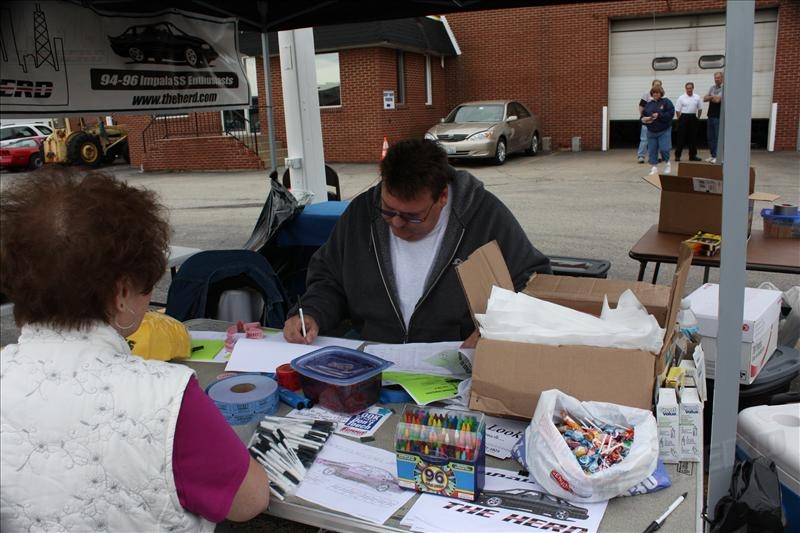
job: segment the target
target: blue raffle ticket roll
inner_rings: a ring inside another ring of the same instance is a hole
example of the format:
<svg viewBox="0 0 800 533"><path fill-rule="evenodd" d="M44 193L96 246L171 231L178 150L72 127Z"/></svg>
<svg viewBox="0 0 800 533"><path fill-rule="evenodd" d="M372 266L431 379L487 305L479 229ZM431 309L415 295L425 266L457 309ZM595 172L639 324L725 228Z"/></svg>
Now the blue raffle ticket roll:
<svg viewBox="0 0 800 533"><path fill-rule="evenodd" d="M206 392L209 397L217 406L227 421L232 425L238 425L249 424L259 419L265 415L271 415L277 412L279 398L278 393L278 386L275 380L260 374L239 374L234 376L221 379L211 384L206 388Z"/></svg>

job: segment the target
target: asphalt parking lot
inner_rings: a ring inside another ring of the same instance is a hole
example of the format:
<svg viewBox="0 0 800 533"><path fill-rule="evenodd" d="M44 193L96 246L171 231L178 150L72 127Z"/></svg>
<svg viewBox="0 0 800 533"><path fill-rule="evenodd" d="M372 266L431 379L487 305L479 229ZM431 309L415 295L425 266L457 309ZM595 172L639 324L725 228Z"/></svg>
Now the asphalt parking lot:
<svg viewBox="0 0 800 533"><path fill-rule="evenodd" d="M634 149L602 152L549 152L534 156L512 156L502 167L476 162L456 162L456 166L470 171L482 180L487 188L505 202L518 219L534 245L548 255L608 260L611 264L608 278L631 280L637 279L639 263L628 256L629 248L658 220L659 192L641 179L649 166L637 164ZM169 210L174 231L173 244L204 249L240 248L250 236L267 195L269 184L266 171L141 173L137 167L119 164L104 169L131 183L156 190ZM752 151L751 164L756 170L756 189L780 195L783 202L800 203L800 153ZM350 199L368 188L379 177L377 164L331 164L339 174L343 199ZM783 291L799 282L793 275L758 272L747 272L747 285L755 287L767 280ZM1 323L0 346L15 341L17 332L7 313ZM1 172L0 190L16 179L28 179L29 173ZM687 293L702 284L702 268L694 267L687 285ZM154 301L165 301L170 277L166 275L156 287ZM659 282L668 284L674 269L671 265L662 265ZM719 269L712 269L709 281L718 283ZM756 214L752 227L762 228L761 217ZM756 213L770 204L756 203ZM645 279L650 280L651 265Z"/></svg>
<svg viewBox="0 0 800 533"><path fill-rule="evenodd" d="M610 260L609 278L636 280L639 264L628 256L629 248L658 220L659 192L641 179L650 167L637 164L635 148L604 152L561 152L541 153L534 157L512 155L502 167L471 162L455 164L478 176L489 190L505 202L518 219L534 245L548 255ZM269 188L268 171L228 172L142 173L137 168L119 164L105 169L130 183L156 190L169 210L174 231L173 244L206 249L240 248L251 234ZM780 195L783 202L800 203L800 153L752 151L751 164L756 170L756 190ZM330 164L339 173L343 199L350 199L368 188L378 177L377 164ZM266 529L277 532L310 532L318 529L264 517L243 525L221 524L219 531L252 531ZM783 290L800 283L795 275L747 272L747 285L754 287L767 280ZM9 313L4 312L0 324L0 347L17 340L18 332ZM694 267L686 287L687 293L702 285L702 268ZM29 179L29 173L1 172L0 190L16 179ZM170 278L167 274L159 283L154 294L154 301L165 301ZM675 267L662 265L659 281L668 284ZM712 269L709 281L719 282L719 270ZM753 221L753 228L762 228L762 220L757 214ZM756 212L771 205L756 203Z"/></svg>

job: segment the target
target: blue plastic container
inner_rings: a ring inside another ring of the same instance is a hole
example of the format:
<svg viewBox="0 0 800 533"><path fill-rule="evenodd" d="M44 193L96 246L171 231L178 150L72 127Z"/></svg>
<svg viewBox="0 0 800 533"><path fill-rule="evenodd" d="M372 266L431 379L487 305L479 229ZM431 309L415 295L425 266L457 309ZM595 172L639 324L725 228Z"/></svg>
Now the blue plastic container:
<svg viewBox="0 0 800 533"><path fill-rule="evenodd" d="M292 368L298 373L304 394L316 404L334 411L350 414L361 412L378 401L382 382L382 371L393 363L370 354L342 347L330 346L295 358L291 363Z"/></svg>
<svg viewBox="0 0 800 533"><path fill-rule="evenodd" d="M800 215L788 215L774 214L773 208L766 208L761 210L761 216L763 220L763 229L765 236L772 238L800 239Z"/></svg>

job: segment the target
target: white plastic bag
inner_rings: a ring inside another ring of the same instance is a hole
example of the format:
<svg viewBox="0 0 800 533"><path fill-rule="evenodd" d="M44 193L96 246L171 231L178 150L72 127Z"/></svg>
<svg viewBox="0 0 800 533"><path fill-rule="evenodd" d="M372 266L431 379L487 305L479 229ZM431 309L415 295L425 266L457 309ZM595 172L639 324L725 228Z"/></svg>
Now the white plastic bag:
<svg viewBox="0 0 800 533"><path fill-rule="evenodd" d="M604 501L623 494L631 487L643 481L655 470L658 458L658 443L656 420L650 411L603 402L582 402L555 389L542 392L531 423L525 432L526 458L529 470L536 480L547 492L570 501L585 502L595 502ZM592 474L586 474L554 423L554 416L558 416L564 410L573 418L590 419L616 425L634 428L634 438L627 456L620 462Z"/></svg>
<svg viewBox="0 0 800 533"><path fill-rule="evenodd" d="M782 293L782 301L784 305L789 307L790 311L788 315L780 320L778 335L778 345L791 347L800 348L800 286L793 286ZM780 291L780 289L770 282L764 282L757 288Z"/></svg>

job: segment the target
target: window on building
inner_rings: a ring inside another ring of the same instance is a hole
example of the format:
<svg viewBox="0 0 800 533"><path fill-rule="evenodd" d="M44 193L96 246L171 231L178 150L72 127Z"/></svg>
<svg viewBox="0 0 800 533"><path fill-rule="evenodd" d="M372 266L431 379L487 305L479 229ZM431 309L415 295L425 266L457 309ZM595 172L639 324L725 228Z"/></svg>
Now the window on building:
<svg viewBox="0 0 800 533"><path fill-rule="evenodd" d="M675 57L658 57L652 60L652 66L653 70L658 71L667 71L676 70L678 66L678 59Z"/></svg>
<svg viewBox="0 0 800 533"><path fill-rule="evenodd" d="M339 52L318 54L315 57L319 103L320 107L333 106L341 106L341 88L340 75Z"/></svg>
<svg viewBox="0 0 800 533"><path fill-rule="evenodd" d="M704 55L699 58L698 63L699 68L704 69L722 69L725 65L725 55Z"/></svg>
<svg viewBox="0 0 800 533"><path fill-rule="evenodd" d="M397 50L396 54L397 76L397 83L396 104L403 104L406 102L405 93L405 56L403 51Z"/></svg>
<svg viewBox="0 0 800 533"><path fill-rule="evenodd" d="M431 57L427 55L425 57L425 69L426 91L426 105L432 105L432 78Z"/></svg>

